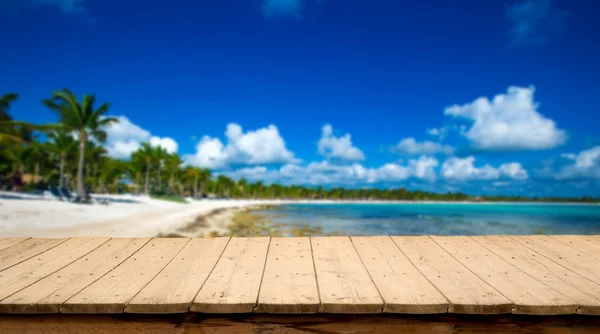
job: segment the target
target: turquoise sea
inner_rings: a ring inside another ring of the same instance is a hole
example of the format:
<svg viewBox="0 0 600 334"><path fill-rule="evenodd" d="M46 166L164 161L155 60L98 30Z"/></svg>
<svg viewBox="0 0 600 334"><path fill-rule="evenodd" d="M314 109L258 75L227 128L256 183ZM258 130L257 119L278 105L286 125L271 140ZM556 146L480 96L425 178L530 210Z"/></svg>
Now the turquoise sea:
<svg viewBox="0 0 600 334"><path fill-rule="evenodd" d="M338 232L344 235L479 235L502 234L514 235L525 234L600 234L600 205L574 204L531 204L489 203L474 204L452 203L405 203L399 204L361 203L359 204L297 204L280 206L258 212L274 223L302 227L308 224L313 227L321 226L324 234Z"/></svg>

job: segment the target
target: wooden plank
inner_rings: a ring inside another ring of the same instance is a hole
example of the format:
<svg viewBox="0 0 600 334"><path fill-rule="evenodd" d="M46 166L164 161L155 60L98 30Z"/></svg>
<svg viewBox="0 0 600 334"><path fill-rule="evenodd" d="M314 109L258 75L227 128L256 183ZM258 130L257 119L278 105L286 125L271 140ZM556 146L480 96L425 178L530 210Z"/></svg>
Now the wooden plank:
<svg viewBox="0 0 600 334"><path fill-rule="evenodd" d="M425 314L430 313L447 313L449 302L419 271L408 259L388 236L378 237L350 237L366 268L382 296L385 306L383 311L390 313Z"/></svg>
<svg viewBox="0 0 600 334"><path fill-rule="evenodd" d="M0 301L19 291L33 284L51 274L59 270L103 244L110 238L73 238L55 247L28 260L7 269L0 274Z"/></svg>
<svg viewBox="0 0 600 334"><path fill-rule="evenodd" d="M552 260L578 274L594 282L600 282L600 261L588 255L547 236L510 236L515 240L542 255Z"/></svg>
<svg viewBox="0 0 600 334"><path fill-rule="evenodd" d="M149 238L137 239L114 238L90 253L55 273L5 299L0 302L0 311L4 312L19 313L57 313L64 302L88 286L102 277L111 270L116 267L137 251L150 240Z"/></svg>
<svg viewBox="0 0 600 334"><path fill-rule="evenodd" d="M0 250L7 248L26 240L30 238L0 238Z"/></svg>
<svg viewBox="0 0 600 334"><path fill-rule="evenodd" d="M257 302L258 294L263 273L270 239L268 236L258 238L231 238L220 259L196 297L189 311L193 312L216 313L245 313L252 312Z"/></svg>
<svg viewBox="0 0 600 334"><path fill-rule="evenodd" d="M31 238L4 249L0 250L0 272L6 269L44 252L58 245L67 240L67 238Z"/></svg>
<svg viewBox="0 0 600 334"><path fill-rule="evenodd" d="M283 313L287 314L308 313L316 313L320 305L309 237L297 237L295 238L272 238L270 244L265 268L260 290L256 311L263 313Z"/></svg>
<svg viewBox="0 0 600 334"><path fill-rule="evenodd" d="M107 274L65 302L59 311L62 313L122 313L128 302L164 268L184 246L191 239L177 238L163 238L161 239L152 239L136 253Z"/></svg>
<svg viewBox="0 0 600 334"><path fill-rule="evenodd" d="M472 272L510 300L515 304L512 313L519 314L545 315L564 314L577 314L578 304L572 300L527 274L490 251L474 240L466 236L458 236L446 237L432 236L431 238Z"/></svg>
<svg viewBox="0 0 600 334"><path fill-rule="evenodd" d="M321 305L318 312L327 313L381 313L384 305L379 293L362 262L349 237L313 237L311 241L313 252L313 256L319 290Z"/></svg>
<svg viewBox="0 0 600 334"><path fill-rule="evenodd" d="M449 313L481 314L510 313L514 304L470 271L427 236L406 237L402 236L394 236L393 240L400 249L423 275L429 279L432 283L450 302Z"/></svg>
<svg viewBox="0 0 600 334"><path fill-rule="evenodd" d="M557 240L590 256L600 260L600 241L593 238L589 236L577 235L552 235L551 238Z"/></svg>
<svg viewBox="0 0 600 334"><path fill-rule="evenodd" d="M174 259L145 287L137 294L125 308L125 312L136 313L187 313L196 295L213 269L227 245L229 238L225 238L199 239L192 239Z"/></svg>
<svg viewBox="0 0 600 334"><path fill-rule="evenodd" d="M585 314L600 314L600 284L597 284L573 272L553 261L535 252L507 236L478 236L470 238L478 242L491 251L524 272L578 303L579 307L578 313Z"/></svg>

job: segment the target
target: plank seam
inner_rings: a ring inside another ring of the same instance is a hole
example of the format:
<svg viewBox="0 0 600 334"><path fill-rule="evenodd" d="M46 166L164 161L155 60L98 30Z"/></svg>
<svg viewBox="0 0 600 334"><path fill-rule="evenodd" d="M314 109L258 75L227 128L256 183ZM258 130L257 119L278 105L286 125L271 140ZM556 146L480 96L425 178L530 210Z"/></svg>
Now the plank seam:
<svg viewBox="0 0 600 334"><path fill-rule="evenodd" d="M71 239L73 238L66 238L66 239L49 248L42 251L31 256L26 259L23 260L8 267L1 270L0 271L1 272L11 268L32 258L41 254L58 246ZM16 245L20 244L21 243L17 243Z"/></svg>
<svg viewBox="0 0 600 334"><path fill-rule="evenodd" d="M576 272L556 261L547 256L533 248L515 238L511 236L506 236L513 240L526 247L540 255L557 264L561 266L570 272L574 274L576 274L584 278L593 283L597 284L597 282L587 277Z"/></svg>
<svg viewBox="0 0 600 334"><path fill-rule="evenodd" d="M65 302L67 302L72 298L96 282L101 279L120 266L120 265L133 256L148 243L153 239L151 237L147 242L142 245L134 252L130 255L125 258L119 263L116 266L109 270L104 274L100 276L92 282L84 287L83 288L72 295L62 303L61 304L59 308L59 312L57 313L62 313L61 311L63 306ZM143 239L141 238L135 238L129 243L125 246L123 248L127 247L130 243L135 241L137 239ZM37 302L36 304L36 310L37 308Z"/></svg>
<svg viewBox="0 0 600 334"><path fill-rule="evenodd" d="M370 279L377 291L383 303L383 307L381 309L381 313L383 313L385 308L387 307L387 303L376 284L375 283L370 273L365 265L363 260L355 246L353 241L351 237L348 237L356 253L362 264Z"/></svg>
<svg viewBox="0 0 600 334"><path fill-rule="evenodd" d="M188 237L188 240L180 249L154 276L141 288L127 301L126 302L121 313L125 313L125 309L126 309L128 304L149 284L174 260L178 255L192 239ZM151 238L154 239L156 238Z"/></svg>
<svg viewBox="0 0 600 334"><path fill-rule="evenodd" d="M555 289L526 272L521 269L503 258L503 257L497 254L483 245L481 242L479 242L475 239L469 236L466 237L468 238L479 244L490 252L506 263L513 267L519 271L532 278L533 280L538 282L555 292L564 298L568 301L575 302L575 304L573 304L578 306L575 311L576 314L578 312L577 311L580 307L580 305L578 304L573 300L567 296L566 296L561 292ZM517 303L514 307L518 307ZM567 282L565 282L569 285L572 285ZM560 280L564 282L564 281L561 278Z"/></svg>
<svg viewBox="0 0 600 334"><path fill-rule="evenodd" d="M313 266L313 270L315 275L315 279L317 290L317 295L319 299L319 305L317 308L316 313L319 313L319 309L321 309L322 305L321 294L319 285L318 276L314 259L314 252L312 242L312 237L309 236L309 241L311 252L311 257Z"/></svg>
<svg viewBox="0 0 600 334"><path fill-rule="evenodd" d="M30 239L32 238L30 237L26 237L25 239L18 242L12 245L11 245L1 248L0 249L1 250L17 245L21 243Z"/></svg>
<svg viewBox="0 0 600 334"><path fill-rule="evenodd" d="M266 269L266 265L270 248L271 243L272 241L272 237L269 237L269 243L267 247L267 250L263 265L263 271L261 275L261 279L259 285L259 289L256 298L255 304L252 309L252 312L254 313L258 312L256 310L258 306L258 302L260 298L260 293L262 289L262 285Z"/></svg>
<svg viewBox="0 0 600 334"><path fill-rule="evenodd" d="M398 249L408 261L424 279L428 281L441 295L445 298L448 303L448 308L446 309L446 313L449 313L450 307L453 305L446 295L425 275L419 270L419 269L411 260L402 250L399 246L394 240L391 236L387 236L392 240L392 242Z"/></svg>
<svg viewBox="0 0 600 334"><path fill-rule="evenodd" d="M555 238L555 236L550 235L546 235L550 238L560 243L573 249L578 252L582 253L597 260L600 260L600 258L599 254L592 254L577 248L576 248L570 244L566 243L566 242L559 239ZM582 242L590 242L580 237L582 236L578 235L572 235L582 240Z"/></svg>
<svg viewBox="0 0 600 334"><path fill-rule="evenodd" d="M499 291L482 278L474 272L462 262L455 257L451 253L438 243L430 236L427 237L439 246L442 250L448 254L453 258L460 264L485 284L489 286L490 288L498 293L512 303L511 312L511 313L515 311L516 303L506 296Z"/></svg>
<svg viewBox="0 0 600 334"><path fill-rule="evenodd" d="M106 243L112 239L108 238L105 242L99 245L95 248L75 259L71 262L59 268L43 277L42 277L28 285L16 291L2 299L0 301L4 300L25 289L35 284L40 281L70 265L88 254L92 252ZM60 255L53 259L53 260L59 257L60 257Z"/></svg>
<svg viewBox="0 0 600 334"><path fill-rule="evenodd" d="M227 247L232 238L228 236L228 239L219 256L214 263L213 267L212 268L206 277L204 281L201 286L195 294L191 301L191 303L188 307L188 312L193 312L189 310L192 306L198 294L202 289L216 267Z"/></svg>

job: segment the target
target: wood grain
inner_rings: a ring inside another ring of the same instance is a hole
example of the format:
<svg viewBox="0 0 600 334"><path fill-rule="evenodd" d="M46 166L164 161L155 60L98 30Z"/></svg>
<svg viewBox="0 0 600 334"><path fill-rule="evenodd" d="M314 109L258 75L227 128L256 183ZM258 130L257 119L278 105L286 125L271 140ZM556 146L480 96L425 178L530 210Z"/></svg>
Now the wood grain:
<svg viewBox="0 0 600 334"><path fill-rule="evenodd" d="M309 237L299 237L297 238L272 238L270 244L256 311L263 313L281 313L285 314L308 313L316 313L320 305Z"/></svg>
<svg viewBox="0 0 600 334"><path fill-rule="evenodd" d="M0 274L0 301L25 288L33 284L49 275L61 269L85 255L110 239L108 238L73 238L47 251L7 269Z"/></svg>
<svg viewBox="0 0 600 334"><path fill-rule="evenodd" d="M56 246L67 240L66 238L47 239L43 238L31 238L0 250L0 272L17 264L23 262Z"/></svg>
<svg viewBox="0 0 600 334"><path fill-rule="evenodd" d="M413 264L450 302L449 313L484 314L511 313L513 303L470 271L427 236L409 237L395 236L391 238Z"/></svg>
<svg viewBox="0 0 600 334"><path fill-rule="evenodd" d="M519 242L527 247L578 274L594 282L600 282L600 261L584 253L547 236L512 236L513 239Z"/></svg>
<svg viewBox="0 0 600 334"><path fill-rule="evenodd" d="M561 242L590 256L596 259L600 260L600 241L597 240L589 236L567 235L561 235L559 236L548 236L551 238Z"/></svg>
<svg viewBox="0 0 600 334"><path fill-rule="evenodd" d="M122 313L128 302L165 267L190 239L179 238L151 240L136 253L107 274L75 295L64 303L60 310L61 313Z"/></svg>
<svg viewBox="0 0 600 334"><path fill-rule="evenodd" d="M349 237L313 237L311 241L314 261L321 303L320 313L381 313L384 307L383 301L353 245Z"/></svg>
<svg viewBox="0 0 600 334"><path fill-rule="evenodd" d="M0 238L0 250L7 248L26 240L30 238Z"/></svg>
<svg viewBox="0 0 600 334"><path fill-rule="evenodd" d="M5 299L0 302L0 311L9 309L11 313L58 313L63 303L76 294L105 275L132 255L148 242L150 238L135 239L113 238L93 251L64 268Z"/></svg>
<svg viewBox="0 0 600 334"><path fill-rule="evenodd" d="M545 315L562 314L573 314L577 312L578 304L571 299L559 293L547 285L532 277L495 254L474 240L466 236L441 237L431 236L433 240L472 272L510 300L515 304L512 313L519 314Z"/></svg>
<svg viewBox="0 0 600 334"><path fill-rule="evenodd" d="M478 236L471 238L505 260L529 275L578 303L579 307L578 313L597 315L600 311L600 284L595 283L575 273L553 261L537 253L511 238L506 236Z"/></svg>
<svg viewBox="0 0 600 334"><path fill-rule="evenodd" d="M256 305L266 259L270 238L266 237L260 238L231 238L219 261L194 300L190 310L194 312L215 313L251 313Z"/></svg>
<svg viewBox="0 0 600 334"><path fill-rule="evenodd" d="M408 259L388 236L378 236L374 237L350 237L361 259L379 291L385 304L383 311L389 313L425 314L430 313L447 313L449 302L419 271Z"/></svg>
<svg viewBox="0 0 600 334"><path fill-rule="evenodd" d="M127 313L183 313L188 312L194 298L215 266L229 240L228 236L223 238L201 239L192 239L174 259L145 287L131 300L125 309Z"/></svg>

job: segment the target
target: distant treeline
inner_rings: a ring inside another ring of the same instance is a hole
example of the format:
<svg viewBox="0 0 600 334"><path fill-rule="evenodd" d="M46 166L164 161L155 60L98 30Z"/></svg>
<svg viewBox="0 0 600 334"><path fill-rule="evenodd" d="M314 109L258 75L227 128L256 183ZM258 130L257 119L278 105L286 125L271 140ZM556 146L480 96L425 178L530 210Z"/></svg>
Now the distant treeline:
<svg viewBox="0 0 600 334"><path fill-rule="evenodd" d="M51 185L76 189L82 197L86 191L117 193L143 193L172 199L176 196L265 199L269 198L290 199L372 200L441 201L496 201L519 202L578 202L595 203L600 202L598 197L565 198L559 197L487 196L472 196L461 192L435 193L404 189L380 189L326 188L294 185L266 184L262 182L250 182L245 179L234 180L224 175L214 176L209 169L185 165L178 153L169 153L163 148L144 143L127 159L113 159L101 144L107 140L106 127L119 121L105 115L111 105L104 103L97 108L95 95L85 95L80 101L70 90L62 89L41 102L58 116L58 123L40 125L14 120L8 113L11 104L18 98L17 94L0 95L0 182L4 188L15 188L17 174L22 180L25 190L45 190Z"/></svg>

